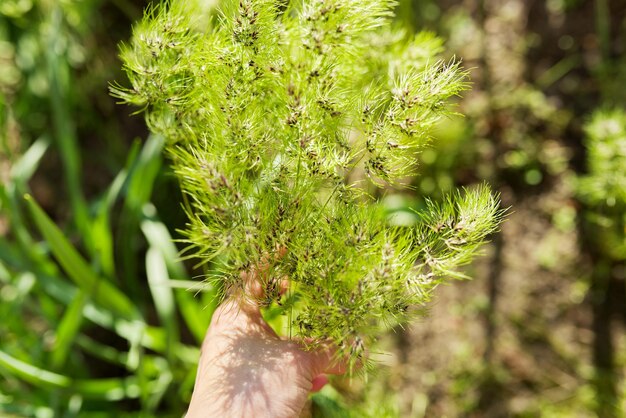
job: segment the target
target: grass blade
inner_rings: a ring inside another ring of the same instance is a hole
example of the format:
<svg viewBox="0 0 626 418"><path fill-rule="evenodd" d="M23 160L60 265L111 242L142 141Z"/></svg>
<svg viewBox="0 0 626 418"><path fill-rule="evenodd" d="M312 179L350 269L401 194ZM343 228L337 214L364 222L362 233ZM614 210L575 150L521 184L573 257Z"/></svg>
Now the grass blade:
<svg viewBox="0 0 626 418"><path fill-rule="evenodd" d="M138 283L137 279L139 270L136 256L137 248L144 243L139 242L138 237L135 232L142 217L142 208L149 200L162 164L162 151L165 141L163 137L158 135L150 135L144 145L129 171L129 177L126 186L124 204L121 215L118 239L118 253L121 257L122 278L129 289L129 293L137 300L141 300L144 292L142 292L143 283Z"/></svg>
<svg viewBox="0 0 626 418"><path fill-rule="evenodd" d="M174 354L172 351L179 339L179 333L172 289L168 286L169 278L166 264L162 254L155 247L150 247L147 252L146 257L146 268L148 283L160 321L164 325L167 337L167 356L170 362L174 361Z"/></svg>
<svg viewBox="0 0 626 418"><path fill-rule="evenodd" d="M68 96L70 92L69 79L66 75L69 71L69 64L58 55L57 51L59 42L64 42L62 32L63 12L61 6L53 7L49 15L46 54L47 73L50 89L49 95L55 139L63 162L62 166L65 172L65 179L74 216L76 225L88 250L91 254L94 250L89 216L86 203L80 183L81 176L81 162L73 117L68 108Z"/></svg>
<svg viewBox="0 0 626 418"><path fill-rule="evenodd" d="M49 388L68 388L71 384L71 379L65 376L45 370L36 367L10 356L4 352L0 350L0 367L8 371L22 379L34 385Z"/></svg>
<svg viewBox="0 0 626 418"><path fill-rule="evenodd" d="M50 145L49 140L47 136L42 136L33 143L29 148L11 168L11 179L20 187L26 184L26 183L32 176L36 170L42 158Z"/></svg>
<svg viewBox="0 0 626 418"><path fill-rule="evenodd" d="M187 274L182 264L178 259L178 254L172 238L166 226L154 218L155 209L148 205L144 210L146 217L141 224L141 228L149 244L160 252L168 270L171 276L180 280L171 280L169 287L174 283L188 279ZM174 292L179 309L186 324L198 343L202 343L205 333L210 321L212 312L203 309L200 302L195 299L192 293L185 289L181 289Z"/></svg>
<svg viewBox="0 0 626 418"><path fill-rule="evenodd" d="M140 315L135 306L125 294L109 282L95 275L87 263L66 239L63 233L50 219L31 197L27 194L26 200L32 216L40 231L50 246L52 252L70 278L99 305L126 319L138 319Z"/></svg>
<svg viewBox="0 0 626 418"><path fill-rule="evenodd" d="M88 298L84 291L79 291L68 307L57 329L55 341L51 357L51 364L53 369L58 370L64 365L72 345L78 333L83 322L83 309Z"/></svg>
<svg viewBox="0 0 626 418"><path fill-rule="evenodd" d="M139 219L142 212L143 205L149 201L155 181L162 164L162 151L166 140L161 135L150 135L147 140L140 154L136 164L132 170L125 201L127 208Z"/></svg>
<svg viewBox="0 0 626 418"><path fill-rule="evenodd" d="M98 205L95 216L93 221L92 232L96 254L98 254L102 270L106 276L111 277L115 276L115 265L113 235L111 228L110 215L112 209L129 179L129 170L136 160L140 148L140 144L137 140L133 144L128 154L126 165L116 176Z"/></svg>
<svg viewBox="0 0 626 418"><path fill-rule="evenodd" d="M140 388L137 382L137 378L133 376L125 378L79 379L73 379L67 376L52 372L32 365L15 358L0 350L0 368L35 386L50 389L65 389L92 399L102 399L110 401L114 401L129 398L138 398L140 395ZM149 382L149 389L151 392L159 378L157 380ZM160 391L159 384L157 386Z"/></svg>

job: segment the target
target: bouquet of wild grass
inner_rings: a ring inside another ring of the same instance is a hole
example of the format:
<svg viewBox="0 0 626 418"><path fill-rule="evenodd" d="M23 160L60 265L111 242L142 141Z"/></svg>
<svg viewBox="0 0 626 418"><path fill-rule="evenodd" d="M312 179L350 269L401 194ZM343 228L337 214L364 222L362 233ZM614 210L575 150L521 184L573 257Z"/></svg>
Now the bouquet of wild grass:
<svg viewBox="0 0 626 418"><path fill-rule="evenodd" d="M392 226L376 195L387 186L401 187L416 165L416 155L429 139L429 129L449 111L446 100L466 88L466 76L457 63L438 60L442 43L428 32L414 36L388 28L395 2L390 0L224 0L210 19L183 0L173 0L151 9L135 29L131 44L122 48L122 56L132 87L114 86L113 95L144 110L149 128L167 139L166 147L185 195L189 222L184 233L191 253L210 265L215 277L227 292L244 286L242 277L263 263L262 285L265 289L265 303L286 313L290 332L315 340L331 340L354 361L385 327L403 321L431 298L432 291L443 279L464 277L456 268L469 262L486 236L496 229L501 215L497 200L484 185L449 197L441 204L428 204L412 226ZM284 296L275 283L286 276L291 284Z"/></svg>

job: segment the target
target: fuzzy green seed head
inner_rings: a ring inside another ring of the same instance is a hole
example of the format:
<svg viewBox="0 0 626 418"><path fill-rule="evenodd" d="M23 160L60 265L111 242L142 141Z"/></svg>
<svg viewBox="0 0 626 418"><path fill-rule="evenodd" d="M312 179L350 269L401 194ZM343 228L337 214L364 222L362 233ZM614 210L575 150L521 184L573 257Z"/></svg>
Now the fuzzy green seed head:
<svg viewBox="0 0 626 418"><path fill-rule="evenodd" d="M204 19L182 0L173 0L148 11L143 21L135 28L131 44L122 48L122 57L132 88L113 87L113 95L142 108L151 131L166 137L168 152L188 202L189 225L184 232L193 254L209 264L226 291L244 287L242 276L264 264L262 278L267 304L280 307L287 316L292 335L332 341L355 362L385 327L401 322L430 300L433 289L444 279L464 277L455 269L469 262L486 236L495 230L501 218L497 200L485 186L454 195L440 205L430 203L411 227L390 226L379 202L368 193L378 187L401 186L416 167L416 156L429 140L430 127L450 111L446 101L466 88L466 76L457 63L440 60L441 42L429 33L412 36L389 28L394 0L222 1L211 19ZM290 290L281 297L274 280L288 277Z"/></svg>

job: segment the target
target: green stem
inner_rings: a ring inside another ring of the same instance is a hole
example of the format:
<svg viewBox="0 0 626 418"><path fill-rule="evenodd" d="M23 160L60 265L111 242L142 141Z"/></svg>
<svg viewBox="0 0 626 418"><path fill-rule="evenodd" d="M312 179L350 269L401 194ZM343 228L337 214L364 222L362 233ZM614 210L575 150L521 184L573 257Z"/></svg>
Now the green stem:
<svg viewBox="0 0 626 418"><path fill-rule="evenodd" d="M68 65L59 55L59 47L61 43L62 9L57 5L50 13L49 21L51 29L47 36L46 55L48 78L50 89L50 105L53 121L54 135L60 154L70 201L77 229L79 230L83 241L90 254L94 254L94 248L91 231L91 222L89 218L86 202L81 189L81 159L72 116L68 108L69 94L68 80L70 71Z"/></svg>

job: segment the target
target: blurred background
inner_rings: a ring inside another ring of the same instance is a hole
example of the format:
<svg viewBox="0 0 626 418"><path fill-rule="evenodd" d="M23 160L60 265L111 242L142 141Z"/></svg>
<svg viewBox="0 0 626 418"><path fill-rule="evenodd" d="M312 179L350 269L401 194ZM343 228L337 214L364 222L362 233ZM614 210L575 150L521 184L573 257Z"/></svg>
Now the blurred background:
<svg viewBox="0 0 626 418"><path fill-rule="evenodd" d="M372 354L382 366L366 379L339 379L311 399L313 416L439 417L624 417L626 412L626 5L623 0L402 0L398 6L396 22L414 31L430 30L446 41L446 56L456 56L471 73L472 87L456 104L461 117L445 118L435 130L432 146L421 154L415 192L392 193L384 200L391 215L400 215L457 187L486 181L500 192L510 214L481 259L467 270L474 280L441 287L428 317L388 334ZM117 44L130 38L132 23L140 19L148 2L125 0L1 0L0 9L0 416L66 417L81 416L182 416L194 382L198 348L215 305L214 290L193 291L202 272L179 261L175 240L186 223L177 182L161 155L162 141L147 132L141 116L108 96L108 83L126 83L117 54Z"/></svg>

